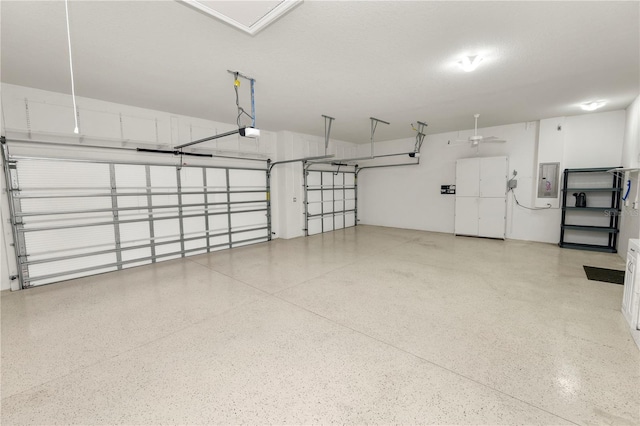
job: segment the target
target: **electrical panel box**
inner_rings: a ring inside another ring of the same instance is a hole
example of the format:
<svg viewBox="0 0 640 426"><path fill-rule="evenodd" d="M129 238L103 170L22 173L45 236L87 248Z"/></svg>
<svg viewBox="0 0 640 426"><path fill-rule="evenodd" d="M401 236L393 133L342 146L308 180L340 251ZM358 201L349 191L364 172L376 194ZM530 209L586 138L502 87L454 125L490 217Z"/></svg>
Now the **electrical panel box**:
<svg viewBox="0 0 640 426"><path fill-rule="evenodd" d="M560 162L554 162L552 163L540 163L538 176L537 197L540 198L557 198L559 189L559 174Z"/></svg>

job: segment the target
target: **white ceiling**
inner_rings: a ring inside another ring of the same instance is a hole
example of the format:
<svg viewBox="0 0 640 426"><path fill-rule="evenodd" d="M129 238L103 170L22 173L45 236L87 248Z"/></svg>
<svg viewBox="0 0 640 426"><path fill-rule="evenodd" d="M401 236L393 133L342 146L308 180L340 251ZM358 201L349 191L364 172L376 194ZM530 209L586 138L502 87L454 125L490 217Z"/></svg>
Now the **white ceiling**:
<svg viewBox="0 0 640 426"><path fill-rule="evenodd" d="M77 95L226 122L235 122L235 103L230 68L256 78L257 127L269 130L290 130L319 135L325 131L321 113L336 117L331 137L354 142L369 142L369 116L392 122L390 126L378 125L376 141L413 136L410 123L421 120L429 123L428 134L473 127L473 113L479 112L482 127L583 113L576 104L599 99L609 100L604 110L625 109L638 94L640 75L640 2L446 2L306 1L253 37L176 1L76 1L69 3ZM64 2L1 1L2 82L70 93ZM478 70L468 74L458 69L455 62L465 53L487 55ZM243 106L248 109L248 84L241 86Z"/></svg>

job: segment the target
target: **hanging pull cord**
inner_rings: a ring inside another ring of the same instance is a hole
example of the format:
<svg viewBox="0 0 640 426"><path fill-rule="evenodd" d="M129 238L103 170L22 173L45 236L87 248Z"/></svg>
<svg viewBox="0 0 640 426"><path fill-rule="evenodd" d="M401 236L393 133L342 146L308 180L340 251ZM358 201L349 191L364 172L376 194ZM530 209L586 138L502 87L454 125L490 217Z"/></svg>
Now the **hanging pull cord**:
<svg viewBox="0 0 640 426"><path fill-rule="evenodd" d="M67 36L69 56L69 61L71 81L71 86L73 106L75 124L74 133L77 134L79 133L78 122L78 117L76 101L75 92L75 88L73 66L71 45L70 26L69 21L68 0L65 0L66 23L67 31Z"/></svg>
<svg viewBox="0 0 640 426"><path fill-rule="evenodd" d="M623 197L622 198L623 201L626 201L628 198L631 188L631 181L629 178L626 183L627 183L627 186L626 191Z"/></svg>
<svg viewBox="0 0 640 426"><path fill-rule="evenodd" d="M239 98L238 87L240 86L239 73L235 71L234 76L234 87L236 100L236 104L238 113L236 122L238 127L239 128L243 127L241 123L241 118L243 114L250 118L254 121L254 117L249 114L240 106L239 102Z"/></svg>

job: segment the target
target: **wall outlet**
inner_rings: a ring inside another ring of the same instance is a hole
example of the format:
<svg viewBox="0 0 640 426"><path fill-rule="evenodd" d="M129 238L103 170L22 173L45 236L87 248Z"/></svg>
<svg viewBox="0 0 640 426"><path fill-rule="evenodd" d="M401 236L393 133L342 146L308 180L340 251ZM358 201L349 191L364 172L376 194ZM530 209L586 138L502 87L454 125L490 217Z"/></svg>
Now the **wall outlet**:
<svg viewBox="0 0 640 426"><path fill-rule="evenodd" d="M510 179L508 182L508 189L513 189L517 188L517 179Z"/></svg>
<svg viewBox="0 0 640 426"><path fill-rule="evenodd" d="M297 202L297 197L293 197L293 201L294 203Z"/></svg>

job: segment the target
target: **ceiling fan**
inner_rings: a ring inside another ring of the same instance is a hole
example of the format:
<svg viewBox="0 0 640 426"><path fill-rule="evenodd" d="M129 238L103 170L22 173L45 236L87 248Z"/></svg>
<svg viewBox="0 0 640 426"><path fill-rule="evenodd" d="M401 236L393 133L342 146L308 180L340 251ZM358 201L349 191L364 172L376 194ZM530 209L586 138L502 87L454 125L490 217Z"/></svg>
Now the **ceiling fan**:
<svg viewBox="0 0 640 426"><path fill-rule="evenodd" d="M474 114L475 121L474 134L467 139L460 139L453 141L449 140L448 143L449 145L465 143L470 143L472 147L477 147L481 143L489 142L494 143L503 143L507 141L494 136L483 137L482 135L478 135L478 119L481 114Z"/></svg>

